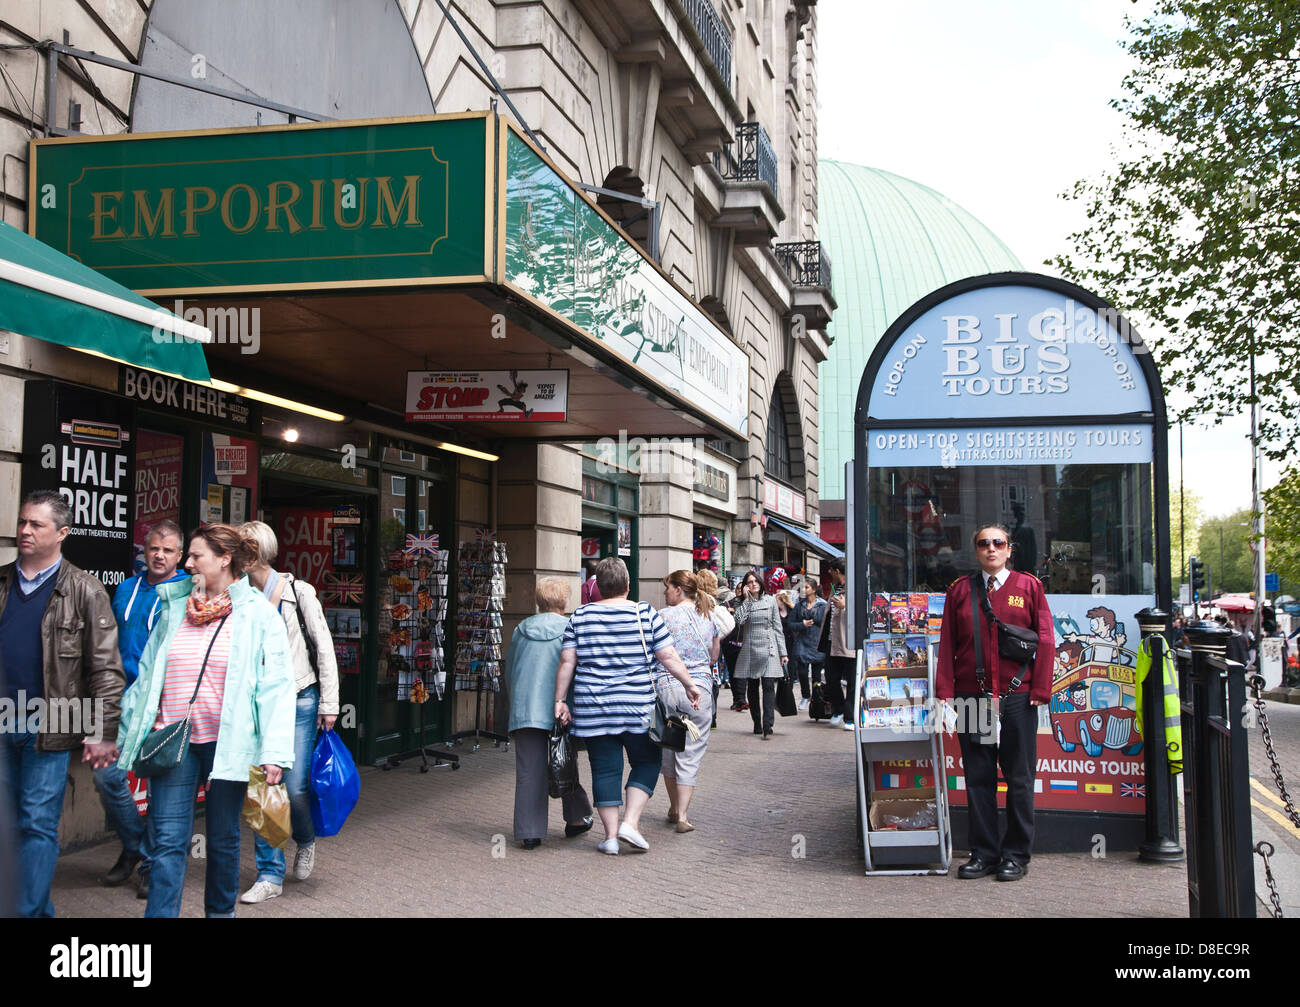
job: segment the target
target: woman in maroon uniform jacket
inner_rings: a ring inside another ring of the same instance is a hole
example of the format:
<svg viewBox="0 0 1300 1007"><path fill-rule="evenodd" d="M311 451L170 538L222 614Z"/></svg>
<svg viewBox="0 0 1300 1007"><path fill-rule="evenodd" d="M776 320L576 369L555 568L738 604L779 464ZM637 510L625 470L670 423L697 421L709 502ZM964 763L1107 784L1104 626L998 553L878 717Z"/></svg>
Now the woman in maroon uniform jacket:
<svg viewBox="0 0 1300 1007"><path fill-rule="evenodd" d="M958 729L966 782L971 860L959 869L959 878L977 878L996 872L998 881L1017 881L1027 873L1033 838L1033 804L1038 714L1036 707L1049 701L1055 640L1053 622L1042 584L1035 576L1006 568L1011 551L1009 530L997 523L978 530L972 540L993 611L1001 622L1038 631L1039 641L1034 662L1024 667L999 656L996 628L981 607L982 647L985 688L1000 699L1000 735L993 735L991 711L960 703ZM982 692L977 683L971 596L978 589L970 576L957 579L947 590L936 671L936 697L941 700L980 698ZM1007 831L999 843L997 820L997 768L1000 763L1007 786Z"/></svg>

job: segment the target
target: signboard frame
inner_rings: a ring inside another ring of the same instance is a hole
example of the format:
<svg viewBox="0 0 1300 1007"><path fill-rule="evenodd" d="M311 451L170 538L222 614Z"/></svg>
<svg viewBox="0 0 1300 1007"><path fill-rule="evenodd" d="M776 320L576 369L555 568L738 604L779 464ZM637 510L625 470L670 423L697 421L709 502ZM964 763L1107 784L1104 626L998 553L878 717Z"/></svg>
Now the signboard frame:
<svg viewBox="0 0 1300 1007"><path fill-rule="evenodd" d="M1032 273L1006 272L962 279L927 294L896 319L875 347L860 382L855 412L855 462L851 470L852 527L850 541L850 577L855 586L852 622L855 644L861 647L864 628L869 625L868 608L874 588L870 583L870 516L868 481L871 453L868 436L877 431L916 431L964 428L1036 429L1091 425L1096 428L1141 425L1151 430L1151 456L1154 586L1154 603L1169 612L1173 604L1169 552L1169 506L1167 420L1162 384L1151 355L1131 325L1111 305L1087 290L1060 279ZM1014 403L1022 412L1008 415L954 415L949 402L934 409L916 395L919 415L876 417L871 414L872 394L882 373L896 373L902 346L911 345L913 356L919 352L913 327L933 309L966 293L1000 287L1025 287L1066 298L1113 323L1131 350L1149 397L1150 410L1105 412L1104 399L1099 394L1097 410L1082 415L1057 415L1045 409L1027 414L1023 400ZM1087 841L1102 820L1109 822L1108 835L1113 849L1136 848L1144 833L1144 815L1101 811L1037 810L1039 849L1087 850ZM911 335L911 344L901 342Z"/></svg>

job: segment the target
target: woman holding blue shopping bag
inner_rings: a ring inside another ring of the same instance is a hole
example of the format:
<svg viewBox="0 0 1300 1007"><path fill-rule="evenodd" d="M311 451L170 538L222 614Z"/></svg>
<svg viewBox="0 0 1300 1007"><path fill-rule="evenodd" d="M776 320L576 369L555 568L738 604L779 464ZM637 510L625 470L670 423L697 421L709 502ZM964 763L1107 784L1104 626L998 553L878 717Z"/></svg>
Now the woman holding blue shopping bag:
<svg viewBox="0 0 1300 1007"><path fill-rule="evenodd" d="M278 556L278 543L274 530L261 521L243 523L239 532L257 557L247 570L250 581L280 613L287 631L296 691L293 768L287 771L284 778L290 801L292 833L297 848L292 872L297 881L307 880L314 868L316 835L311 814L310 776L317 729L331 732L338 715L339 682L333 642L313 585L277 571L271 565ZM246 904L259 903L281 895L286 872L285 853L256 835L255 844L257 875L255 883L239 899Z"/></svg>

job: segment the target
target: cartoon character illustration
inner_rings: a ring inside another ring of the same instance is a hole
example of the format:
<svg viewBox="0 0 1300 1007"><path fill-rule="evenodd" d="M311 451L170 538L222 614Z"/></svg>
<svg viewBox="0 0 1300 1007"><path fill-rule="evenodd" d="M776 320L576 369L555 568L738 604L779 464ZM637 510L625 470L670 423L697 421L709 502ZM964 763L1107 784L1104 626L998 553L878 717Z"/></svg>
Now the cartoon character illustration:
<svg viewBox="0 0 1300 1007"><path fill-rule="evenodd" d="M525 405L523 397L528 388L528 383L519 381L517 370L510 370L509 379L513 389L507 389L504 385L498 384L498 389L506 396L498 401L498 412L504 412L507 406L512 406L519 409L526 419L531 417L533 410Z"/></svg>
<svg viewBox="0 0 1300 1007"><path fill-rule="evenodd" d="M1086 662L1074 670L1066 680L1058 685L1052 695L1049 708L1053 734L1061 749L1068 753L1081 746L1088 756L1095 758L1108 748L1130 756L1140 753L1143 743L1136 717L1136 698L1132 686L1132 671L1120 665L1095 662ZM1130 688L1125 688L1124 681L1130 682Z"/></svg>
<svg viewBox="0 0 1300 1007"><path fill-rule="evenodd" d="M1090 634L1074 632L1063 634L1064 641L1082 643L1085 648L1083 659L1085 663L1095 662L1133 665L1134 657L1122 649L1127 639L1116 619L1114 611L1109 608L1098 606L1088 610L1086 614L1089 620Z"/></svg>

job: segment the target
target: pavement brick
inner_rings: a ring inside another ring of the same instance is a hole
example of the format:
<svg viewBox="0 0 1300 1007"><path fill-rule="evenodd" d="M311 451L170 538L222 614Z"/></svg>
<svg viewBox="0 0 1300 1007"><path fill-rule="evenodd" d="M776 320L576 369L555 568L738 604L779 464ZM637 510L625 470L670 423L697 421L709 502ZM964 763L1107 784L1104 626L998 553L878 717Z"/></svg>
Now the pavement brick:
<svg viewBox="0 0 1300 1007"><path fill-rule="evenodd" d="M1031 916L1187 916L1185 865L1146 865L1127 853L1096 860L1088 854L1037 855L1029 878L1011 885L944 877L866 877L857 852L852 735L802 717L783 719L769 742L752 735L749 716L724 710L709 745L691 814L696 832L678 836L665 822L667 799L661 785L641 820L651 851L612 857L597 854L600 826L578 839L565 840L558 801L552 802L550 836L537 851L524 852L512 839L514 752L490 747L462 754L461 769L419 773L412 762L391 771L363 768L362 799L340 836L319 840L316 873L306 882L287 881L283 896L257 906L238 906L239 916L282 917L643 916ZM144 909L131 887L105 889L97 881L117 857L115 841L64 855L56 873L54 899L60 917L138 916ZM203 861L191 859L181 915L202 916ZM251 835L244 838L240 891L255 881ZM791 856L796 835L807 844L803 860Z"/></svg>

